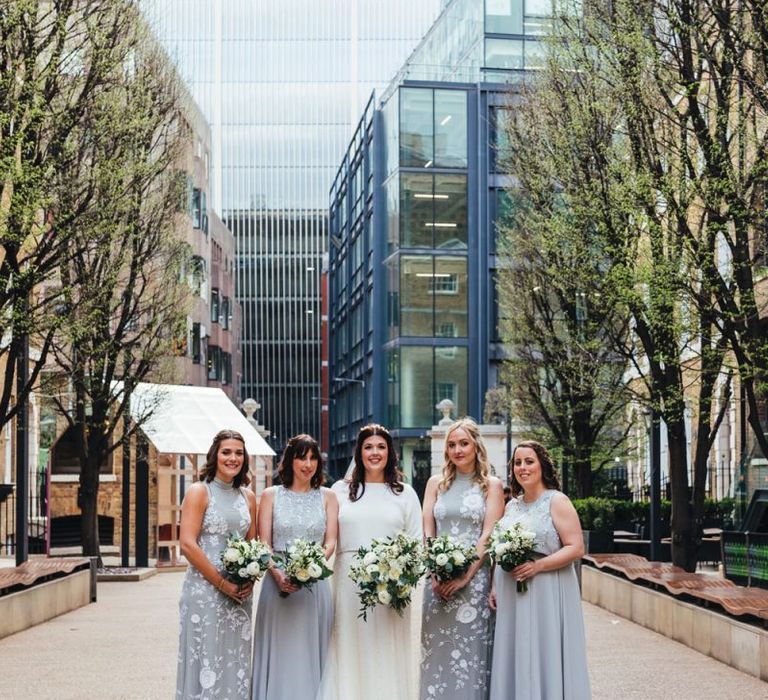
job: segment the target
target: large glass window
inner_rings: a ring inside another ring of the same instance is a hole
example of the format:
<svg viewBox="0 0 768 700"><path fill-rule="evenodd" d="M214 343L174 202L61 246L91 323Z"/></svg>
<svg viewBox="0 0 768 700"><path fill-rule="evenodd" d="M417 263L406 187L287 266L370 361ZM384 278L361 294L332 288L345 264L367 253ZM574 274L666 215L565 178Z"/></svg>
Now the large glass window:
<svg viewBox="0 0 768 700"><path fill-rule="evenodd" d="M467 249L467 181L464 175L438 175L435 177L434 206L435 213L432 229L433 233L434 247L442 249Z"/></svg>
<svg viewBox="0 0 768 700"><path fill-rule="evenodd" d="M463 168L467 166L467 99L465 90L436 90L416 88L400 88L400 165L406 167L432 167Z"/></svg>
<svg viewBox="0 0 768 700"><path fill-rule="evenodd" d="M400 258L400 279L389 279L397 285L397 292L390 291L390 312L395 318L399 317L399 327L394 320L390 330L390 337L400 336L421 337L466 337L468 332L467 259L462 256L445 256L441 257L408 255ZM399 309L393 308L399 300Z"/></svg>
<svg viewBox="0 0 768 700"><path fill-rule="evenodd" d="M516 69L523 69L524 65L523 52L523 41L515 39L493 39L489 38L485 40L485 66L491 68Z"/></svg>
<svg viewBox="0 0 768 700"><path fill-rule="evenodd" d="M402 234L399 246L409 248L431 248L433 244L433 232L434 212L433 175L402 173L401 178L401 194Z"/></svg>
<svg viewBox="0 0 768 700"><path fill-rule="evenodd" d="M411 336L431 337L433 333L433 296L430 285L434 282L433 261L432 256L403 256L400 261L400 335Z"/></svg>
<svg viewBox="0 0 768 700"><path fill-rule="evenodd" d="M400 392L400 427L427 427L434 424L434 398L433 347L400 347L400 380L399 384Z"/></svg>
<svg viewBox="0 0 768 700"><path fill-rule="evenodd" d="M435 405L438 401L447 398L455 402L457 415L465 415L467 411L467 348L456 346L438 347L403 346L388 352L389 418L391 427L414 428L425 428L435 424L439 418Z"/></svg>
<svg viewBox="0 0 768 700"><path fill-rule="evenodd" d="M434 128L435 134L434 159L436 167L450 167L463 168L467 166L467 101L466 92L462 90L434 90L434 105L435 113Z"/></svg>
<svg viewBox="0 0 768 700"><path fill-rule="evenodd" d="M523 8L524 0L486 0L485 32L492 33L523 34Z"/></svg>
<svg viewBox="0 0 768 700"><path fill-rule="evenodd" d="M407 248L424 248L467 249L467 180L465 175L427 175L402 173L401 202L402 219L401 224L400 247Z"/></svg>
<svg viewBox="0 0 768 700"><path fill-rule="evenodd" d="M435 259L435 264L432 282L432 295L434 299L434 335L444 337L467 337L468 298L467 293L467 260L463 257L440 257Z"/></svg>
<svg viewBox="0 0 768 700"><path fill-rule="evenodd" d="M467 364L468 351L466 347L440 347L434 348L435 355L434 390L435 399L433 405L441 398L450 398L456 405L456 415L461 416L466 414L468 410L467 396L468 376ZM439 417L437 411L433 409L433 419L435 423Z"/></svg>
<svg viewBox="0 0 768 700"><path fill-rule="evenodd" d="M433 91L428 89L402 88L400 94L400 165L411 167L430 167L434 161L434 153L433 138L434 134L433 109Z"/></svg>

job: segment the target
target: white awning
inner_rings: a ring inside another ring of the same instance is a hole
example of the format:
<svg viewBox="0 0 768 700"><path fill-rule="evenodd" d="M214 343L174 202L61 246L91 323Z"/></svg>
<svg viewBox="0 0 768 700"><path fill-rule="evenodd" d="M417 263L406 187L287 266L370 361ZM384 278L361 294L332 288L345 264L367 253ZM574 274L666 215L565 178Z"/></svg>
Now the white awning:
<svg viewBox="0 0 768 700"><path fill-rule="evenodd" d="M275 452L242 414L222 390L217 388L160 384L140 383L135 388L131 398L131 414L133 419L141 424L141 429L160 453L193 454L206 455L214 437L219 430L230 429L241 433L245 439L246 449L250 455L263 456L274 456Z"/></svg>

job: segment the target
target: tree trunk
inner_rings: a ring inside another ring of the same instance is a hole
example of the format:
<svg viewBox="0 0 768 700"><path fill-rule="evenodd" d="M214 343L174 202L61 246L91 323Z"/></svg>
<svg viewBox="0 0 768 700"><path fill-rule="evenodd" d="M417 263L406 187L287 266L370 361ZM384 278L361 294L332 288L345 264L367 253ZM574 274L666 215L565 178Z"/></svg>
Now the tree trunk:
<svg viewBox="0 0 768 700"><path fill-rule="evenodd" d="M592 496L593 490L593 477L591 460L587 458L577 458L573 464L573 471L575 472L576 488L576 494L578 498L586 498Z"/></svg>
<svg viewBox="0 0 768 700"><path fill-rule="evenodd" d="M667 423L668 445L670 460L669 470L670 474L672 508L671 523L672 543L671 547L672 563L690 572L695 571L700 541L692 511L688 480L687 449L684 420L680 419L674 421L670 419Z"/></svg>
<svg viewBox="0 0 768 700"><path fill-rule="evenodd" d="M98 556L98 565L102 566L98 528L98 490L99 468L98 457L90 456L81 461L80 487L78 497L81 513L81 535L83 552L83 556Z"/></svg>

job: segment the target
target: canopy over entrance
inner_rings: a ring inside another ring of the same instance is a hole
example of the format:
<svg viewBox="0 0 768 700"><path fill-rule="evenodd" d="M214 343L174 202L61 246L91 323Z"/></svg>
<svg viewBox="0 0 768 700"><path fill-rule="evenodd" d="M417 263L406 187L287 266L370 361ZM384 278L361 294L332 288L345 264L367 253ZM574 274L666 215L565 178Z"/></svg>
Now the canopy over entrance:
<svg viewBox="0 0 768 700"><path fill-rule="evenodd" d="M243 434L247 452L253 456L272 457L276 454L221 389L191 386L139 383L134 389L131 398L131 416L141 427L143 432L161 454L206 455L216 433L223 429L231 429Z"/></svg>

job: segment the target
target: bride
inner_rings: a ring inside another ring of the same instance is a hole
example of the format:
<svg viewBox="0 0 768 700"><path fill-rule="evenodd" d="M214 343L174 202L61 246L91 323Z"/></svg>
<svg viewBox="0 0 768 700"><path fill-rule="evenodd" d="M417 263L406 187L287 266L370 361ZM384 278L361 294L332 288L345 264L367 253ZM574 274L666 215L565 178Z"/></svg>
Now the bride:
<svg viewBox="0 0 768 700"><path fill-rule="evenodd" d="M348 576L351 561L359 546L368 546L373 538L392 536L402 532L421 541L422 529L419 500L414 490L401 481L393 441L387 429L380 425L370 423L359 431L354 454L354 467L350 477L333 485L339 501L339 531L334 580L335 584L335 618L326 667L317 700L383 700L416 698L418 693L418 651L411 626L412 610L408 607L401 618L393 609L379 605L367 613L367 622L358 616L360 604L355 585Z"/></svg>

